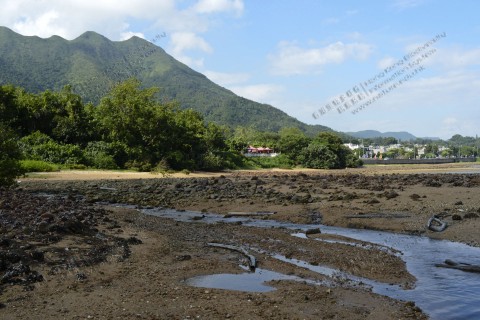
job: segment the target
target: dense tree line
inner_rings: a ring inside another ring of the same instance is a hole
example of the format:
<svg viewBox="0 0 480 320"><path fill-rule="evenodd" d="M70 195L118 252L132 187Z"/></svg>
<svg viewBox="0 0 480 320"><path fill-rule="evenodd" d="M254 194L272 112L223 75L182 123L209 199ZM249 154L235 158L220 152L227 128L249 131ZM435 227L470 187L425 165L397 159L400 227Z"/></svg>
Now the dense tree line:
<svg viewBox="0 0 480 320"><path fill-rule="evenodd" d="M326 169L338 169L348 167L359 167L362 163L354 153L349 148L344 146L341 138L332 132L321 132L314 138L309 137L299 129L294 127L284 128L278 132L264 132L255 130L251 128L237 127L228 141L232 150L243 150L249 145L273 148L273 149L281 154L281 160L285 166L301 166L309 168ZM264 158L263 161L271 161Z"/></svg>
<svg viewBox="0 0 480 320"><path fill-rule="evenodd" d="M263 132L249 128L239 127L234 130L211 123L206 123L199 113L190 109L183 110L174 102L159 103L156 97L158 89L152 88L142 89L138 80L130 79L115 86L96 106L83 103L79 95L75 94L69 85L58 92L45 91L38 94L29 93L20 88L9 85L0 86L0 175L9 181L20 173L15 160L25 159L58 164L74 168L92 167L102 169L134 169L144 171L161 170L217 170L253 166L264 166L260 163L250 161L241 155L248 145L270 146L283 154L276 160L279 165L301 165L314 168L341 168L358 165L352 153L343 146L340 138L331 133L322 133L312 140L297 128L285 128L278 132Z"/></svg>

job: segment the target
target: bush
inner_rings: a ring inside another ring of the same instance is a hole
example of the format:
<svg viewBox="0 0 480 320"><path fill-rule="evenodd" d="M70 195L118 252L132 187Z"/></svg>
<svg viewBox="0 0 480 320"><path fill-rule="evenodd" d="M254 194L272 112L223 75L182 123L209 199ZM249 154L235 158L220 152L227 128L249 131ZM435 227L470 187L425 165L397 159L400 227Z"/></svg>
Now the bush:
<svg viewBox="0 0 480 320"><path fill-rule="evenodd" d="M202 170L211 171L218 171L224 168L223 161L221 157L210 152L203 156L202 163L200 167Z"/></svg>
<svg viewBox="0 0 480 320"><path fill-rule="evenodd" d="M109 170L118 169L118 167L113 157L107 154L102 153L98 153L92 160L92 163L95 168Z"/></svg>
<svg viewBox="0 0 480 320"><path fill-rule="evenodd" d="M337 154L336 154L325 145L312 143L308 147L303 149L300 154L299 158L303 166L308 168L321 169L329 169L340 168L340 160Z"/></svg>
<svg viewBox="0 0 480 320"><path fill-rule="evenodd" d="M347 155L346 160L346 167L351 168L355 168L363 166L363 161L357 157L354 153L351 153Z"/></svg>
<svg viewBox="0 0 480 320"><path fill-rule="evenodd" d="M292 169L295 165L293 161L288 157L287 156L282 154L275 157L254 157L248 158L247 162L254 166L252 167L269 169L269 168Z"/></svg>
<svg viewBox="0 0 480 320"><path fill-rule="evenodd" d="M70 165L77 164L84 164L85 160L83 152L79 146L70 144L59 144L47 135L37 131L21 139L20 142L21 151L26 159L43 161L58 164L66 164Z"/></svg>
<svg viewBox="0 0 480 320"><path fill-rule="evenodd" d="M117 169L122 166L124 166L126 161L128 157L124 146L120 144L116 143L109 143L102 141L96 141L94 142L89 142L86 147L84 152L86 160L89 165L99 169L106 169L108 170Z"/></svg>
<svg viewBox="0 0 480 320"><path fill-rule="evenodd" d="M58 167L57 166L43 161L35 160L21 160L20 163L22 169L25 173L32 172L48 172L57 171Z"/></svg>
<svg viewBox="0 0 480 320"><path fill-rule="evenodd" d="M227 169L238 169L245 168L247 165L247 159L242 155L234 151L225 151L220 153L221 156L223 160L224 167Z"/></svg>
<svg viewBox="0 0 480 320"><path fill-rule="evenodd" d="M140 161L135 160L131 161L128 161L125 165L126 169L142 172L149 172L153 171L153 167L152 166L149 162L145 161Z"/></svg>
<svg viewBox="0 0 480 320"><path fill-rule="evenodd" d="M18 144L18 139L10 128L0 123L0 186L4 186L8 187L15 184L15 178L19 176L23 173L19 161L21 157L21 153Z"/></svg>

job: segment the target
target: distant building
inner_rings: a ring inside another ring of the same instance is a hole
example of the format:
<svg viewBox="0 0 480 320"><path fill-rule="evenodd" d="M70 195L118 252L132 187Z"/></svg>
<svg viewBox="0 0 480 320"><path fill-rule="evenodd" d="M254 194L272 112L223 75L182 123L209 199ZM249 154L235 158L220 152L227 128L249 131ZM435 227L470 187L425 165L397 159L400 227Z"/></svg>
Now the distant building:
<svg viewBox="0 0 480 320"><path fill-rule="evenodd" d="M352 150L355 150L360 148L360 145L356 144L348 143L344 143L344 147L345 146Z"/></svg>
<svg viewBox="0 0 480 320"><path fill-rule="evenodd" d="M244 156L249 157L274 157L278 155L279 154L275 153L273 149L266 147L256 147L250 146L246 149L246 153L244 153Z"/></svg>

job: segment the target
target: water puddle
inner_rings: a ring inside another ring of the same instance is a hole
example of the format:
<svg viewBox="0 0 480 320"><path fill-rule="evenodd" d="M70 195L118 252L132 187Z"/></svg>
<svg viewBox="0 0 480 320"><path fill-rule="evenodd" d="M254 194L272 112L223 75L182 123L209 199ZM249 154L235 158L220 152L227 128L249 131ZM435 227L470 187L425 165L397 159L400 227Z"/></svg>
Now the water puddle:
<svg viewBox="0 0 480 320"><path fill-rule="evenodd" d="M370 243L401 253L400 257L405 261L408 271L417 278L416 287L411 290L405 290L397 286L380 283L369 279L360 278L341 273L341 277L354 283L362 283L372 287L373 292L397 299L413 301L433 319L480 319L480 274L464 272L459 270L434 267L436 263L441 263L447 259L479 265L480 261L480 248L471 247L464 244L443 240L435 240L425 237L397 234L387 232L341 228L318 225L303 225L267 220L257 220L241 217L224 218L220 215L186 211L182 212L166 209L142 209L145 214L174 219L178 221L197 223L240 223L245 226L269 228L284 228L296 231L298 236L302 235L297 230L305 230L320 226L322 233L336 235ZM241 275L230 275L240 286L243 281L248 284L248 289L256 286L260 289L270 288L263 283L272 280L294 280L281 277L291 277L260 269L261 273L248 273ZM328 268L321 266L313 266L303 261L288 259L280 256L273 257L311 270L330 277L334 277L339 274L338 270ZM232 278L225 279L226 275L216 275L197 278L190 284L200 286L216 282L219 286L208 286L217 288L221 285L225 286ZM243 290L236 286L222 289ZM349 244L357 246L353 241Z"/></svg>
<svg viewBox="0 0 480 320"><path fill-rule="evenodd" d="M268 292L276 290L274 287L266 285L265 283L271 281L287 280L310 283L318 285L322 283L304 279L293 275L287 275L260 268L256 268L254 272L250 272L239 274L219 274L200 276L194 277L186 280L186 284L197 287L222 289L238 291L255 292Z"/></svg>

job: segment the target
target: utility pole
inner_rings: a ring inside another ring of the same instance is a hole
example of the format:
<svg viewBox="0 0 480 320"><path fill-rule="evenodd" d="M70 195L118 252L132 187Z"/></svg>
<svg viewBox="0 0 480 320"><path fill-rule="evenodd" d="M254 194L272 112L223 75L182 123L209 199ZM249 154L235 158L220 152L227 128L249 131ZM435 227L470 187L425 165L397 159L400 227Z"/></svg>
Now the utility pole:
<svg viewBox="0 0 480 320"><path fill-rule="evenodd" d="M475 143L476 149L475 158L478 157L478 135L476 135L476 138Z"/></svg>

